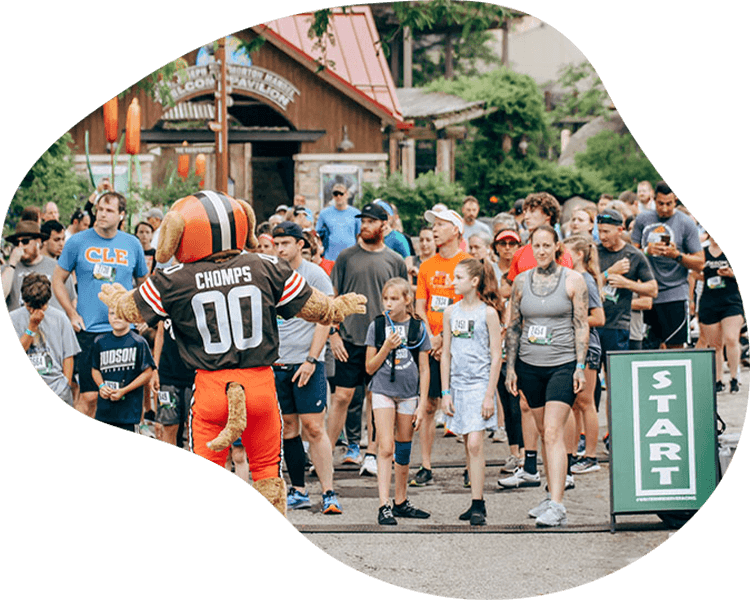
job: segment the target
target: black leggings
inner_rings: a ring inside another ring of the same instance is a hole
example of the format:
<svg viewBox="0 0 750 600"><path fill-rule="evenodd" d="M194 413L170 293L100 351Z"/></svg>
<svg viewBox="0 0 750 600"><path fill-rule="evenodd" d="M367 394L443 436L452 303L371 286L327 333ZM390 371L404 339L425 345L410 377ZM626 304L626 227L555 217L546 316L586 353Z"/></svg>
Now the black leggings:
<svg viewBox="0 0 750 600"><path fill-rule="evenodd" d="M506 431L509 445L518 445L520 449L524 447L521 420L520 399L518 395L512 397L505 387L506 369L506 363L503 362L497 388L501 403L504 415Z"/></svg>

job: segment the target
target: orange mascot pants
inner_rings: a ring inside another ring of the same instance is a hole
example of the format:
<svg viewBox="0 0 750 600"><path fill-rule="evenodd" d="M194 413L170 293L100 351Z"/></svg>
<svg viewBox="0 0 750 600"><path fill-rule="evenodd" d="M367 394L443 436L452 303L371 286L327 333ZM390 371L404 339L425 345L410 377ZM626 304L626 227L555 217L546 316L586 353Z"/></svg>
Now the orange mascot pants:
<svg viewBox="0 0 750 600"><path fill-rule="evenodd" d="M227 385L231 382L238 382L245 390L247 414L247 426L240 439L246 451L253 481L281 476L282 438L282 418L277 399L274 375L271 366L245 369L231 369L215 371L197 370L189 420L189 442L191 451L223 467L228 456L229 448L216 452L205 446L220 433L226 424L228 416Z"/></svg>

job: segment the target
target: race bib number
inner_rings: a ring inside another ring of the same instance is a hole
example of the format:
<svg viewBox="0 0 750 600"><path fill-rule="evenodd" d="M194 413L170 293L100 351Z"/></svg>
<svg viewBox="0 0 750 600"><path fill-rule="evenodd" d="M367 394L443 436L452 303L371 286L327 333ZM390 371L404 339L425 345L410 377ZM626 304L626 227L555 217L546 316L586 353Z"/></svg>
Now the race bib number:
<svg viewBox="0 0 750 600"><path fill-rule="evenodd" d="M94 265L93 274L95 279L111 283L115 282L116 269L112 266L98 263Z"/></svg>
<svg viewBox="0 0 750 600"><path fill-rule="evenodd" d="M172 394L168 391L158 391L158 400L159 406L163 406L173 408L177 405Z"/></svg>
<svg viewBox="0 0 750 600"><path fill-rule="evenodd" d="M405 326L400 325L396 325L392 326L386 325L386 337L388 337L395 333L399 335L401 339L401 344L406 344L407 341L406 330Z"/></svg>
<svg viewBox="0 0 750 600"><path fill-rule="evenodd" d="M727 287L724 280L723 277L716 275L718 276L710 277L706 282L708 289L719 289Z"/></svg>
<svg viewBox="0 0 750 600"><path fill-rule="evenodd" d="M618 289L610 285L607 285L602 288L604 299L612 302L616 304L619 298L619 293Z"/></svg>
<svg viewBox="0 0 750 600"><path fill-rule="evenodd" d="M32 365L35 369L40 375L45 375L50 373L51 369L51 360L46 352L37 352L28 355Z"/></svg>
<svg viewBox="0 0 750 600"><path fill-rule="evenodd" d="M104 380L104 386L108 387L113 390L119 390L120 386L119 382L113 381L108 381Z"/></svg>
<svg viewBox="0 0 750 600"><path fill-rule="evenodd" d="M452 323L452 337L469 339L474 337L474 321L465 319L455 319Z"/></svg>
<svg viewBox="0 0 750 600"><path fill-rule="evenodd" d="M528 332L527 340L531 343L541 345L551 345L551 333L546 326L530 326Z"/></svg>
<svg viewBox="0 0 750 600"><path fill-rule="evenodd" d="M396 350L396 364L398 364L404 361L409 358L408 357L410 353L411 352L405 348L400 348Z"/></svg>
<svg viewBox="0 0 750 600"><path fill-rule="evenodd" d="M452 300L450 297L440 296L431 296L431 302L430 307L433 312L443 312L452 304Z"/></svg>

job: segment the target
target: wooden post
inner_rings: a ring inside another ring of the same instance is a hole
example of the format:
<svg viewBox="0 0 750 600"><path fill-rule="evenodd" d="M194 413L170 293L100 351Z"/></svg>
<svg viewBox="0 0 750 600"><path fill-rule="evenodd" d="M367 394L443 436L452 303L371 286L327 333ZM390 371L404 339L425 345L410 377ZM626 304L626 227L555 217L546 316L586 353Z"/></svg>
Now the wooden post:
<svg viewBox="0 0 750 600"><path fill-rule="evenodd" d="M446 79L453 79L454 75L453 47L453 41L451 32L450 31L446 33L445 44L445 75Z"/></svg>
<svg viewBox="0 0 750 600"><path fill-rule="evenodd" d="M403 32L403 88L411 88L413 85L412 61L413 41L410 28L408 27L404 27Z"/></svg>
<svg viewBox="0 0 750 600"><path fill-rule="evenodd" d="M227 194L228 188L228 133L227 110L227 64L225 46L225 40L223 36L218 42L218 48L216 54L216 59L220 66L219 75L216 84L215 98L216 120L220 126L216 132L217 181L216 182L216 190Z"/></svg>

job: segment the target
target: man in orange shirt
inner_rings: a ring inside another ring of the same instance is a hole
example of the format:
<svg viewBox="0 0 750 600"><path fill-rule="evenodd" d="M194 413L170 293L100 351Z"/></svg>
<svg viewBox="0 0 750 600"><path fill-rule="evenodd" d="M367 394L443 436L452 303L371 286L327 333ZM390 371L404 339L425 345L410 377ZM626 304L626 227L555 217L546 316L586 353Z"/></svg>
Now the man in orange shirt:
<svg viewBox="0 0 750 600"><path fill-rule="evenodd" d="M417 315L429 324L432 335L429 361L430 365L430 383L427 404L418 408L421 414L422 421L419 431L422 460L421 467L410 482L410 486L424 486L432 481L431 460L431 452L435 434L435 415L441 394L440 360L442 348L442 336L443 314L446 308L462 297L454 292L453 276L456 265L465 258L471 258L471 255L459 249L464 225L462 218L453 210L430 211L425 212L425 219L433 225L432 231L438 251L435 255L421 264L418 275L415 308Z"/></svg>

